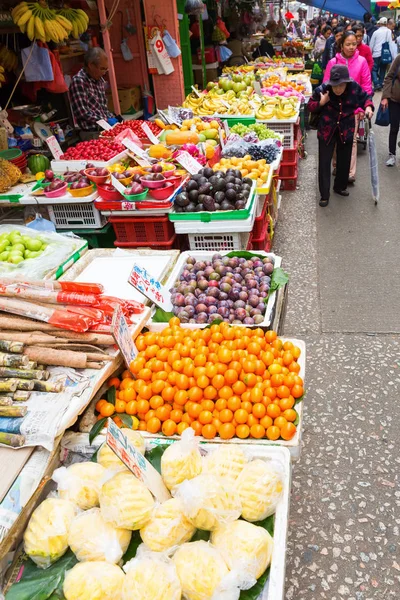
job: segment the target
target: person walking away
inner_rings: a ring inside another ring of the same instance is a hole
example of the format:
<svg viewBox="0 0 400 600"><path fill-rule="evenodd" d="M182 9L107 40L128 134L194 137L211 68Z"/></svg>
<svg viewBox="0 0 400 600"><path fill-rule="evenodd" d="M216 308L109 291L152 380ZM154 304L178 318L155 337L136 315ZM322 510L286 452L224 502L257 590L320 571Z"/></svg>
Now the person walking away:
<svg viewBox="0 0 400 600"><path fill-rule="evenodd" d="M335 146L337 146L337 172L335 177L333 189L338 195L347 197L349 193L347 189L355 126L355 111L365 112L366 116L370 118L373 113L373 105L370 95L357 83L350 78L349 71L346 65L339 64L333 66L330 73L330 79L315 90L308 106L311 113L319 113L320 117L318 127L319 154L318 158L319 162L318 174L320 197L319 205L324 208L328 205L330 196L331 168L331 162Z"/></svg>
<svg viewBox="0 0 400 600"><path fill-rule="evenodd" d="M323 82L329 81L331 70L334 65L341 64L347 66L352 79L357 82L360 86L368 95L372 97L373 92L372 88L371 73L369 69L368 64L365 58L361 56L357 48L357 42L355 34L351 31L344 33L339 43L339 51L333 59L328 64L324 74ZM354 135L353 146L349 179L349 183L354 183L356 178L357 152L357 136L359 121L359 116L357 115ZM335 169L336 160L334 157L333 168Z"/></svg>
<svg viewBox="0 0 400 600"><path fill-rule="evenodd" d="M344 31L343 27L338 27L333 30L333 35L328 38L321 61L323 70L325 70L329 61L337 54L338 50L338 45L342 37Z"/></svg>
<svg viewBox="0 0 400 600"><path fill-rule="evenodd" d="M400 54L393 62L385 78L383 86L381 105L384 110L389 110L390 120L389 143L389 157L386 163L386 166L391 167L396 165L396 148L397 140L400 124Z"/></svg>
<svg viewBox="0 0 400 600"><path fill-rule="evenodd" d="M364 23L367 39L363 42L368 43L369 43L373 34L378 28L375 19L370 12L366 12L364 15Z"/></svg>
<svg viewBox="0 0 400 600"><path fill-rule="evenodd" d="M360 56L364 57L366 60L370 71L372 72L373 67L374 63L371 50L368 45L363 43L364 31L364 27L362 24L358 24L353 27L357 43L357 48L359 52Z"/></svg>
<svg viewBox="0 0 400 600"><path fill-rule="evenodd" d="M388 43L390 49L391 46L392 38L392 32L387 26L387 19L383 16L378 22L379 27L373 34L370 41L370 47L374 62L374 66L372 72L372 76L374 87L374 91L379 91L382 89L387 67L387 63L382 62L382 50L383 44Z"/></svg>
<svg viewBox="0 0 400 600"><path fill-rule="evenodd" d="M326 26L323 31L324 32L321 32L317 39L315 43L314 50L314 56L315 58L319 58L323 53L326 45L327 40L330 36L332 32L332 28L330 26Z"/></svg>

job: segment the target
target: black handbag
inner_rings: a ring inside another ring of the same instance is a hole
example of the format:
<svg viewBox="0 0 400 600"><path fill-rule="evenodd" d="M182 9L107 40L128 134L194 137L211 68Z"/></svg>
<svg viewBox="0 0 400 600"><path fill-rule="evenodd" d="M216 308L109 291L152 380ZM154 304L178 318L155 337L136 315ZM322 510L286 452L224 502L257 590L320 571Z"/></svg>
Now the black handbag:
<svg viewBox="0 0 400 600"><path fill-rule="evenodd" d="M309 125L310 129L317 130L318 130L320 120L321 112L311 112L309 118Z"/></svg>

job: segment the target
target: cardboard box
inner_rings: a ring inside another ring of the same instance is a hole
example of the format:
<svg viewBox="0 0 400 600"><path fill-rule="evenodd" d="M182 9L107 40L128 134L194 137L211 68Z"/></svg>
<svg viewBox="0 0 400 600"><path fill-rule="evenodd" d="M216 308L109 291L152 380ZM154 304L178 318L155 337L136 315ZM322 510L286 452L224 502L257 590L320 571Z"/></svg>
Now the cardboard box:
<svg viewBox="0 0 400 600"><path fill-rule="evenodd" d="M124 88L118 89L118 94L120 105L120 114L133 114L141 110L142 110L142 95L140 86L135 86L128 88ZM110 91L107 95L108 107L110 111L115 112L114 110L112 97Z"/></svg>

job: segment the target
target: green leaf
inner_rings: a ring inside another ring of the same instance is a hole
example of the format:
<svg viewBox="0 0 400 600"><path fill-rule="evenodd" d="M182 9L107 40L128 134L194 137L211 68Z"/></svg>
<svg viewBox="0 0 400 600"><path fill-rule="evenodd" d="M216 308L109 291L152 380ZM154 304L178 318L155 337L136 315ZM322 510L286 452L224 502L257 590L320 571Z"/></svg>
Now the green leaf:
<svg viewBox="0 0 400 600"><path fill-rule="evenodd" d="M121 413L118 414L118 415L123 423L126 427L132 429L133 421L131 416L127 414Z"/></svg>
<svg viewBox="0 0 400 600"><path fill-rule="evenodd" d="M289 279L289 275L281 268L279 267L274 269L271 279L271 284L269 294L271 294L288 283Z"/></svg>
<svg viewBox="0 0 400 600"><path fill-rule="evenodd" d="M116 390L115 386L111 386L107 391L107 401L115 406L116 400Z"/></svg>
<svg viewBox="0 0 400 600"><path fill-rule="evenodd" d="M297 411L295 411L297 416L296 417L296 418L293 424L296 426L299 424L300 420L299 413L298 415Z"/></svg>
<svg viewBox="0 0 400 600"><path fill-rule="evenodd" d="M161 474L161 458L164 452L169 446L165 444L161 444L156 446L146 453L146 457L147 459L157 471Z"/></svg>
<svg viewBox="0 0 400 600"><path fill-rule="evenodd" d="M91 445L93 441L102 430L107 420L107 417L103 417L103 418L97 421L93 426L89 433L89 442Z"/></svg>
<svg viewBox="0 0 400 600"><path fill-rule="evenodd" d="M246 251L233 251L225 255L230 258L236 257L239 258L244 258L248 260L255 256L264 260L265 256L257 253Z"/></svg>
<svg viewBox="0 0 400 600"><path fill-rule="evenodd" d="M6 600L47 600L51 597L53 600L64 598L62 594L62 588L66 571L70 569L78 562L72 551L68 550L66 554L55 563L45 570L38 568L36 564L29 559L24 563L22 576L19 582L13 584L6 596Z"/></svg>
<svg viewBox="0 0 400 600"><path fill-rule="evenodd" d="M302 402L305 396L305 393L303 393L303 394L299 399L298 397L295 401L295 407L298 403Z"/></svg>
<svg viewBox="0 0 400 600"><path fill-rule="evenodd" d="M206 329L211 328L212 325L217 324L217 325L223 322L223 318L219 319L220 318L213 320L213 322L209 324L204 328Z"/></svg>
<svg viewBox="0 0 400 600"><path fill-rule="evenodd" d="M197 541L209 541L211 534L209 531L201 530L197 530L194 535L191 539L190 541L192 542Z"/></svg>
<svg viewBox="0 0 400 600"><path fill-rule="evenodd" d="M256 525L263 528L263 529L267 530L270 535L273 536L274 532L275 517L276 516L272 515L259 522L255 522L254 525Z"/></svg>
<svg viewBox="0 0 400 600"><path fill-rule="evenodd" d="M153 316L152 319L153 322L166 323L168 323L170 319L174 317L175 315L171 312L164 311L164 310L158 307L157 307Z"/></svg>
<svg viewBox="0 0 400 600"><path fill-rule="evenodd" d="M127 549L126 552L122 558L123 564L124 564L136 556L137 549L138 547L142 542L139 531L137 530L132 532L132 535L131 540Z"/></svg>

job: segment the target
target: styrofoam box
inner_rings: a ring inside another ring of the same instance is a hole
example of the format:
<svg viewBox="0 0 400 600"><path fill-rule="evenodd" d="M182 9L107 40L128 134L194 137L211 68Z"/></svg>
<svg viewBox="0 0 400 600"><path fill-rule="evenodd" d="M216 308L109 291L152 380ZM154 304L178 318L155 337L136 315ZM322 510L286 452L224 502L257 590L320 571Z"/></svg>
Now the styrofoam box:
<svg viewBox="0 0 400 600"><path fill-rule="evenodd" d="M107 167L112 165L124 159L128 154L127 150L126 150L118 154L108 161L102 161L86 159L78 160L55 160L51 161L51 169L56 173L62 173L68 170L73 171L78 171L85 168L88 163L92 164L95 167Z"/></svg>
<svg viewBox="0 0 400 600"><path fill-rule="evenodd" d="M278 446L287 449L290 453L292 460L296 460L300 459L303 421L303 407L304 399L294 406L299 416L299 421L296 433L292 440L286 441L282 439L271 441L266 438L260 439L241 439L236 437L228 441L217 437L212 440L213 444L230 443L234 443L242 445L260 445L268 447ZM300 347L301 353L298 362L300 367L299 376L302 378L305 386L306 346L303 340L281 337L280 338L283 342L290 341L296 346ZM157 438L160 434L153 434L141 431L140 434L147 438ZM174 435L167 439L180 439L180 435ZM198 436L200 441L207 442L202 436Z"/></svg>
<svg viewBox="0 0 400 600"><path fill-rule="evenodd" d="M209 260L217 252L187 251L181 253L170 276L165 284L165 288L168 290L173 287L173 285L184 269L184 266L188 257L192 257L197 260ZM276 292L273 292L269 297L263 323L254 326L257 327L266 327L270 325L272 313L275 304L276 296ZM272 253L267 253L263 251L256 251L253 253L273 258L275 267L281 267L282 258ZM168 323L154 323L150 320L147 326L151 331L160 331L166 327ZM208 323L201 324L183 323L181 327L191 329L199 329L207 327ZM152 315L155 310L153 307ZM221 255L227 254L226 252Z"/></svg>

